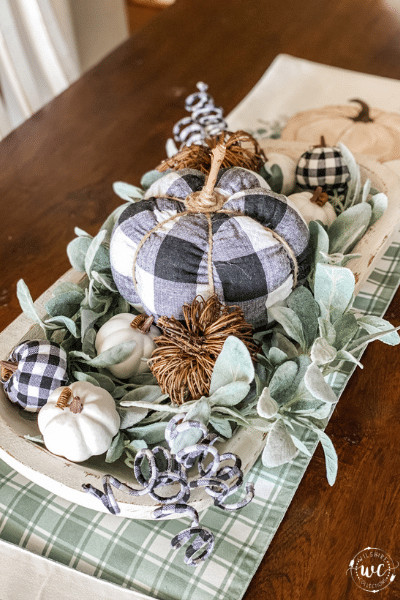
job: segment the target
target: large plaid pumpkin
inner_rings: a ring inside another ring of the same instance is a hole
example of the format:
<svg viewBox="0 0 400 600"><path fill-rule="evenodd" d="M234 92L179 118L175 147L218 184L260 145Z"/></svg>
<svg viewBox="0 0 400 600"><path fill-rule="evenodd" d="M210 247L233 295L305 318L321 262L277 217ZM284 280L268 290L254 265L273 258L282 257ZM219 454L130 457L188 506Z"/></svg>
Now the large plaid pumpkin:
<svg viewBox="0 0 400 600"><path fill-rule="evenodd" d="M215 191L227 198L220 211L209 214L194 213L178 216L187 210L183 202L191 193L202 189L205 179L202 173L189 169L168 173L159 179L148 189L144 200L129 206L121 215L112 235L110 253L113 276L120 293L131 304L140 304L157 319L162 315L182 318L182 305L200 295L207 298L213 291L209 276L211 267L214 290L223 303L241 306L247 321L256 326L267 323L267 307L286 298L293 288L294 256L297 263L299 282L306 277L309 267L308 228L300 215L284 196L272 192L264 179L252 171L236 167L219 171ZM209 226L211 222L212 228L212 243L211 264L209 264ZM224 213L224 211L240 212L239 216ZM289 252L279 238L290 247ZM147 233L156 228L152 234Z"/></svg>
<svg viewBox="0 0 400 600"><path fill-rule="evenodd" d="M46 403L51 391L66 384L68 380L67 369L67 354L57 343L41 340L23 342L15 347L8 360L13 363L17 363L17 369L9 379L3 382L4 389L10 401L19 405L26 410L32 412L38 412Z"/></svg>
<svg viewBox="0 0 400 600"><path fill-rule="evenodd" d="M344 189L350 177L350 173L339 148L331 147L318 147L308 151L301 155L296 168L296 180L298 185L303 188L310 189L314 189L319 186L325 189L335 188Z"/></svg>

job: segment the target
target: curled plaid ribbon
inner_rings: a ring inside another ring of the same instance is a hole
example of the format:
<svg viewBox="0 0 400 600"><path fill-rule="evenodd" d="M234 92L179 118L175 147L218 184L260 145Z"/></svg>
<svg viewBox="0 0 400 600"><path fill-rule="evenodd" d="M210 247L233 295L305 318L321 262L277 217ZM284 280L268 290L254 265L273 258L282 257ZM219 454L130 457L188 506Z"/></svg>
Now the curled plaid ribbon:
<svg viewBox="0 0 400 600"><path fill-rule="evenodd" d="M173 130L174 140L182 146L190 146L194 144L202 145L206 138L217 135L227 130L227 124L224 118L223 109L215 106L214 100L207 92L208 88L207 84L198 81L197 86L198 91L187 97L185 103L185 109L192 115L181 119L175 124Z"/></svg>
<svg viewBox="0 0 400 600"><path fill-rule="evenodd" d="M184 561L188 566L196 566L209 557L214 547L214 536L212 532L200 526L198 512L189 504L191 491L196 488L204 488L205 492L212 497L216 506L229 511L237 510L247 505L254 498L254 486L250 483L246 484L246 496L241 500L231 504L224 502L242 486L243 478L240 458L235 454L228 452L220 454L214 446L215 442L219 439L217 435L209 433L206 427L198 421L182 421L182 415L176 415L170 421L166 429L165 436L169 449L159 446L152 449L142 449L136 454L134 462L134 476L141 487L138 489L121 482L110 474L103 476L103 492L89 484L83 484L83 489L100 500L110 513L118 514L120 510L113 492L113 487L132 496L142 496L147 494L162 506L153 511L154 519L161 519L176 515L190 518L192 522L190 527L182 531L171 540L171 547L178 549L187 544ZM171 450L174 441L180 434L190 430L199 430L200 441L173 454ZM173 484L179 484L179 489L173 495L163 496L156 492L162 488L167 488ZM197 464L198 477L189 481L188 471Z"/></svg>

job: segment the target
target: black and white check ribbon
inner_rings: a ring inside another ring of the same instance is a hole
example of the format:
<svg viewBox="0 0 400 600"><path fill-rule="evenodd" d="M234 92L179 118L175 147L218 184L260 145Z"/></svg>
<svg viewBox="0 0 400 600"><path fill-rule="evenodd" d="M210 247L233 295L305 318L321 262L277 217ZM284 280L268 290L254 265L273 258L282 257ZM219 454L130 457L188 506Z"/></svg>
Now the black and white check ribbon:
<svg viewBox="0 0 400 600"><path fill-rule="evenodd" d="M173 130L174 140L182 146L190 146L194 144L202 145L205 139L211 136L215 136L227 130L227 124L223 115L223 109L215 106L213 98L207 93L208 87L205 83L199 82L197 85L198 91L187 97L185 103L185 109L192 115L181 119L175 124Z"/></svg>
<svg viewBox="0 0 400 600"><path fill-rule="evenodd" d="M212 497L216 506L229 511L237 510L247 505L254 498L254 486L250 483L246 483L246 495L242 500L229 504L224 501L241 487L243 482L243 475L240 458L235 454L228 452L220 454L214 445L219 438L214 434L210 434L205 426L197 421L182 421L183 415L176 415L170 421L166 429L165 436L169 449L159 446L152 449L142 449L136 454L134 462L134 475L141 488L137 489L121 482L111 475L104 475L103 480L103 492L88 484L83 484L83 489L99 499L111 514L118 514L120 510L112 489L113 487L132 496L142 496L147 494L162 506L154 510L153 515L156 520L179 514L180 517L189 517L192 521L191 527L183 530L171 540L171 547L178 549L187 544L184 562L190 566L196 566L210 556L214 546L214 534L200 525L198 512L189 503L192 490L201 487ZM199 429L200 438L199 442L181 450L174 455L170 450L174 441L182 432ZM156 491L178 483L179 489L172 495L161 495ZM197 464L198 477L189 479L188 471Z"/></svg>

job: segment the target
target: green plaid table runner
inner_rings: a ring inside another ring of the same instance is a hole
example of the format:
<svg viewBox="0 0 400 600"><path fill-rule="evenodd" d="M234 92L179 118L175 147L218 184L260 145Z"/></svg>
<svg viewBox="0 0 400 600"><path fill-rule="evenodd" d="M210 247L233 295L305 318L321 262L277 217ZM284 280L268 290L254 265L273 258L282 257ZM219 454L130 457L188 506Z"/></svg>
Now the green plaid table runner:
<svg viewBox="0 0 400 600"><path fill-rule="evenodd" d="M183 527L176 521L155 522L130 520L89 510L63 500L29 481L0 461L0 538L98 578L110 581L128 589L133 589L163 600L239 600L243 595L283 518L311 459L301 454L290 464L267 470L258 461L247 479L255 483L256 494L253 502L239 512L231 514L212 507L201 515L201 524L216 534L215 549L210 559L194 569L183 564L183 550L172 551L170 541ZM381 259L356 299L355 308L381 317L387 309L399 284L400 276L400 233ZM333 384L338 395L342 392L353 370L351 365L344 363L342 371L334 374ZM315 451L316 441L310 432L302 438L311 453Z"/></svg>

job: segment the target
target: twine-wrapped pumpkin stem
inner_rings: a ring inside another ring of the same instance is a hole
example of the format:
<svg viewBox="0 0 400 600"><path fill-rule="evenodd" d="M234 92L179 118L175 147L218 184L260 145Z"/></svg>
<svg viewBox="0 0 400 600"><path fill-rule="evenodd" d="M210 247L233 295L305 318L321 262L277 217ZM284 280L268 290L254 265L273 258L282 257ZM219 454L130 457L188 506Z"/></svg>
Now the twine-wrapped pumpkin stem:
<svg viewBox="0 0 400 600"><path fill-rule="evenodd" d="M74 413L74 414L78 414L82 412L83 406L81 401L78 396L73 396L73 390L69 387L64 387L56 403L56 407L60 408L62 410L67 407L69 407L70 411ZM72 397L72 401L70 402L71 397Z"/></svg>
<svg viewBox="0 0 400 600"><path fill-rule="evenodd" d="M214 212L220 209L226 200L226 198L222 195L217 193L214 189L217 181L218 175L226 153L226 147L223 143L219 143L212 151L211 167L204 186L200 191L194 192L187 197L184 202L186 207L189 212L198 213L209 213Z"/></svg>
<svg viewBox="0 0 400 600"><path fill-rule="evenodd" d="M149 316L146 314L139 314L131 321L130 326L135 329L137 329L143 333L148 333L152 324L154 320L154 316Z"/></svg>

